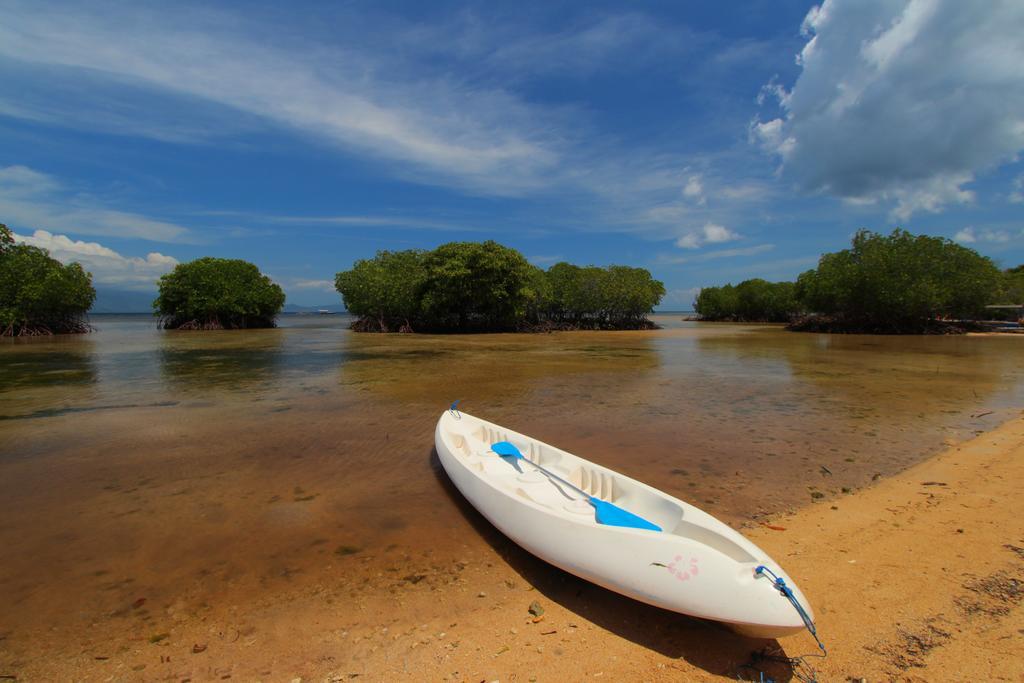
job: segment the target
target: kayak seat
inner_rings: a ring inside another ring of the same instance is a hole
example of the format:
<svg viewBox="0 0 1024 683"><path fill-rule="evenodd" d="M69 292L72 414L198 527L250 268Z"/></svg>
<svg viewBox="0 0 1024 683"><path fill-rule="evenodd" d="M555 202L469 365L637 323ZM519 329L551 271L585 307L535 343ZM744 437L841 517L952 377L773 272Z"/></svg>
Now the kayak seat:
<svg viewBox="0 0 1024 683"><path fill-rule="evenodd" d="M537 499L530 495L527 491L522 488L515 488L515 494L519 497L536 504L550 509L552 507L545 502Z"/></svg>

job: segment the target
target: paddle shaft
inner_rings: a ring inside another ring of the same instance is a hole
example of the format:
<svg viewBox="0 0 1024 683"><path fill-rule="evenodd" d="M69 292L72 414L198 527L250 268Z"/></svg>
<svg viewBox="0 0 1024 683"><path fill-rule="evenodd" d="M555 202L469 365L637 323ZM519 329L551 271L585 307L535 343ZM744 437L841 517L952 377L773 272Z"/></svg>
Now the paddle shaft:
<svg viewBox="0 0 1024 683"><path fill-rule="evenodd" d="M578 493L595 509L595 518L598 523L615 526L662 531L661 527L637 515L614 504L600 499L589 494L581 488L569 482L534 462L529 461L534 467L548 478L557 487L559 483ZM497 442L491 446L491 450L501 457L511 457L515 459L512 463L518 471L523 472L515 460L527 460L515 445L509 442Z"/></svg>
<svg viewBox="0 0 1024 683"><path fill-rule="evenodd" d="M584 497L585 500L589 502L592 496L580 488L571 483L536 463L528 459L524 456L520 455L518 459L528 462L540 472L566 486Z"/></svg>

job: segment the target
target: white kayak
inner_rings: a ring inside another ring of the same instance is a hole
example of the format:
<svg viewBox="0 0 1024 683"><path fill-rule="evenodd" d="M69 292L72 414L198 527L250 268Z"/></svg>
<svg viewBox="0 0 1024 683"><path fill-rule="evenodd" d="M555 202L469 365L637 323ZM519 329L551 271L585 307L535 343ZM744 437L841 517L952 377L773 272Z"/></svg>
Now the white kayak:
<svg viewBox="0 0 1024 683"><path fill-rule="evenodd" d="M507 536L534 555L577 576L637 600L686 615L722 622L745 635L772 639L796 633L807 626L796 605L803 607L810 625L814 616L802 592L767 554L736 531L696 507L621 474L531 438L464 413L449 410L442 415L436 427L435 442L439 459L453 483L475 508ZM594 507L572 487L625 510L658 527L660 531L597 523ZM501 458L490 448L509 442L530 462L521 464L513 458ZM792 592L792 600L786 597L767 572L781 578ZM538 464L556 477L545 475L529 463ZM573 485L557 482L557 476Z"/></svg>

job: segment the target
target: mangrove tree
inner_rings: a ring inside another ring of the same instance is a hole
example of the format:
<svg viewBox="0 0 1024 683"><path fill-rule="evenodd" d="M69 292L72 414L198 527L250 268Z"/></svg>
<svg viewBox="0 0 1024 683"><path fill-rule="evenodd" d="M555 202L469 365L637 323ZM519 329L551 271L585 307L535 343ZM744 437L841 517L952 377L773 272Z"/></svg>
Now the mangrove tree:
<svg viewBox="0 0 1024 683"><path fill-rule="evenodd" d="M853 238L851 248L821 256L817 269L807 271L800 275L796 284L796 296L813 315L795 327L802 329L887 333L916 333L945 330L948 326L940 320L981 317L1004 281L1002 274L993 262L975 251L944 238L913 234L897 228L888 236L861 229Z"/></svg>
<svg viewBox="0 0 1024 683"><path fill-rule="evenodd" d="M374 258L357 261L350 270L336 274L335 285L350 313L358 317L353 329L368 331L421 331L454 332L565 329L626 329L652 326L647 316L664 295L664 286L643 269L620 266L601 268L559 263L545 271L529 263L520 252L492 241L446 243L431 251L378 252Z"/></svg>
<svg viewBox="0 0 1024 683"><path fill-rule="evenodd" d="M769 282L759 278L744 281L735 286L729 284L719 287L708 287L701 290L694 303L694 308L703 320L741 322L789 322L802 311L802 306L796 297L794 282Z"/></svg>
<svg viewBox="0 0 1024 683"><path fill-rule="evenodd" d="M163 327L169 329L182 329L203 330L272 327L285 301L285 293L253 264L243 260L205 257L177 265L170 273L161 276L158 282L159 294L153 305Z"/></svg>
<svg viewBox="0 0 1024 683"><path fill-rule="evenodd" d="M77 263L63 264L50 256L47 250L30 245L15 243L12 233L5 224L0 224L0 336L22 336L88 332L91 328L86 321L86 315L96 296L89 273Z"/></svg>

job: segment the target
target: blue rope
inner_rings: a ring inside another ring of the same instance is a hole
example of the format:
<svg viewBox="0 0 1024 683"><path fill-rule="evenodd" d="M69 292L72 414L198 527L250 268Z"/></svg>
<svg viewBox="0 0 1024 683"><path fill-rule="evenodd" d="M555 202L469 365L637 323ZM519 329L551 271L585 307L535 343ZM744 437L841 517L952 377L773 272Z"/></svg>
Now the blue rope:
<svg viewBox="0 0 1024 683"><path fill-rule="evenodd" d="M764 565L760 565L755 570L755 575L766 575L773 581L773 585L782 595L788 599L797 611L808 630L814 638L818 646L824 655L827 655L827 650L817 634L815 625L801 604L783 578L778 576Z"/></svg>
<svg viewBox="0 0 1024 683"><path fill-rule="evenodd" d="M461 419L461 414L457 407L461 400L462 399L454 401L450 406L449 411L456 419Z"/></svg>

